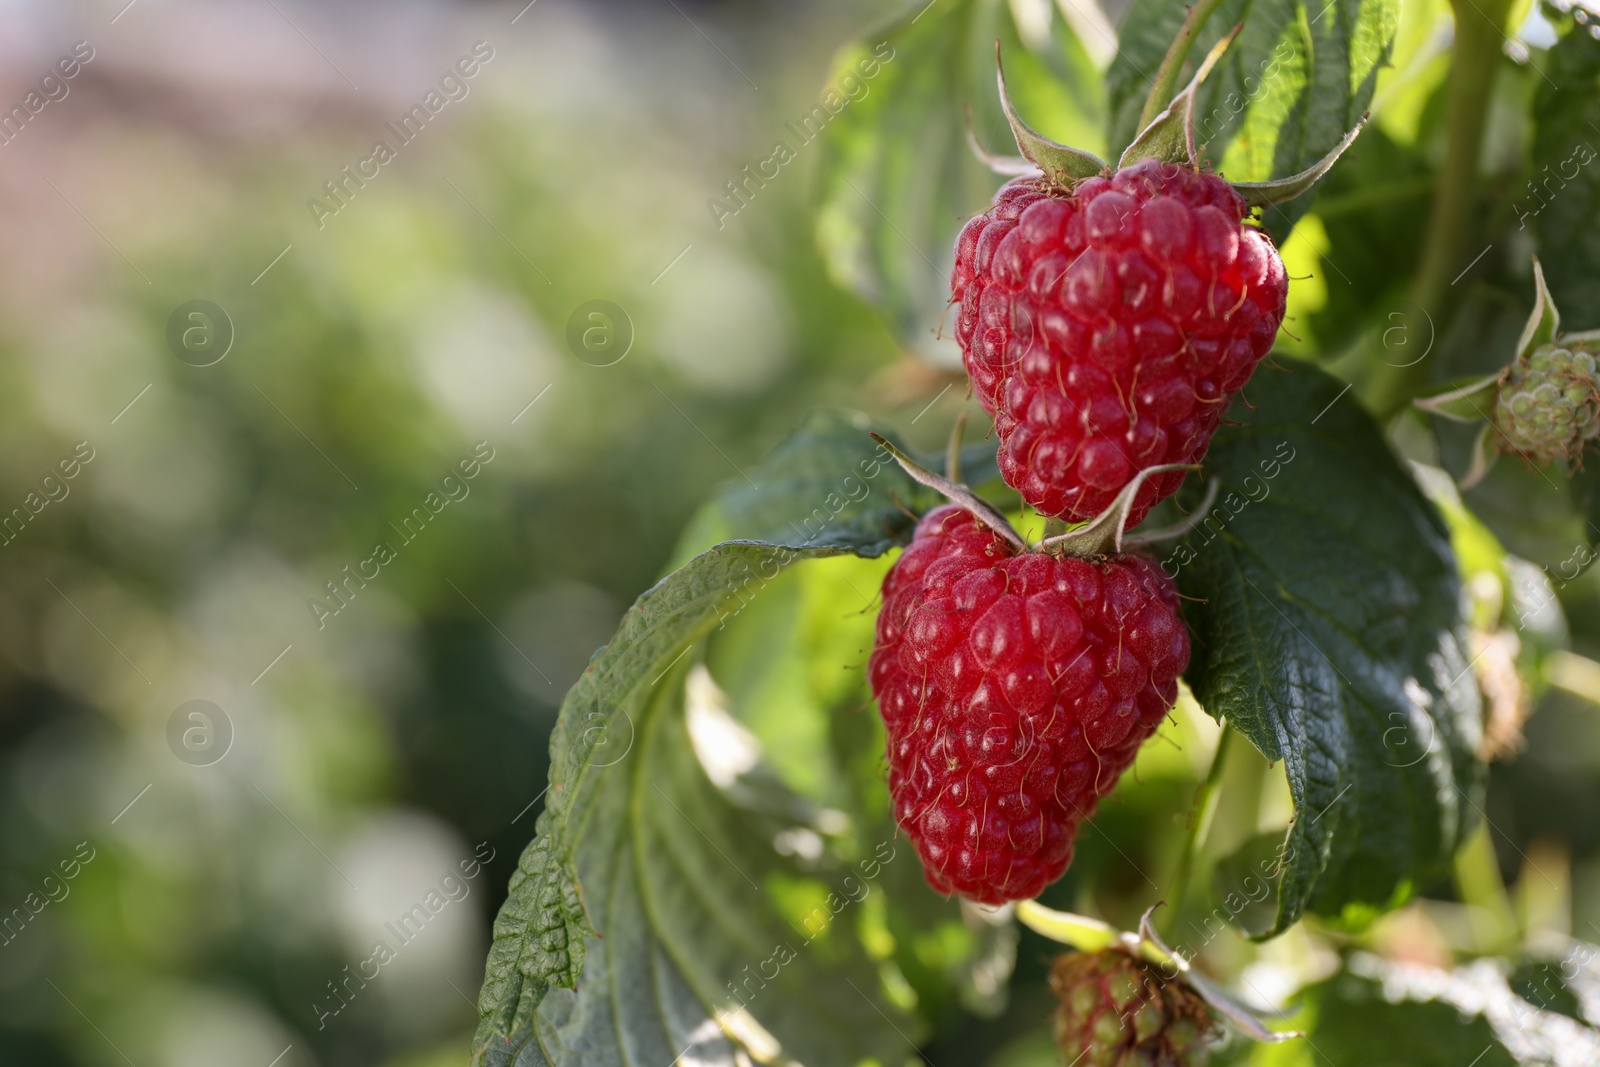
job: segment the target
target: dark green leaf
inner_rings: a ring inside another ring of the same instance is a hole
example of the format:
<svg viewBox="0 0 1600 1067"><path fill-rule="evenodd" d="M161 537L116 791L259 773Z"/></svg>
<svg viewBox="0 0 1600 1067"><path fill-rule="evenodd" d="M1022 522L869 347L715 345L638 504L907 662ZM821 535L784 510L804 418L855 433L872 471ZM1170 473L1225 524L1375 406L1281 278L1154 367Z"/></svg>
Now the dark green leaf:
<svg viewBox="0 0 1600 1067"><path fill-rule="evenodd" d="M1201 88L1196 103L1196 142L1209 146L1206 155L1220 172L1235 181L1260 181L1293 175L1313 166L1356 126L1371 99L1379 68L1387 62L1398 21L1400 0L1225 0L1200 32L1191 54L1199 57L1236 24L1243 22L1243 31ZM1188 12L1185 0L1136 0L1122 21L1119 52L1106 77L1112 117L1111 140L1115 149L1131 143L1153 75ZM1308 196L1267 210L1265 220L1280 240L1307 206Z"/></svg>
<svg viewBox="0 0 1600 1067"><path fill-rule="evenodd" d="M711 781L691 742L686 705L687 650L740 610L794 558L833 554L834 549L795 550L735 542L698 556L641 598L565 700L552 743L551 776L546 809L498 920L480 1005L483 1019L474 1045L483 1062L537 1064L536 1048L554 1064L669 1063L688 1046L707 1054L724 1037L718 1023L763 1059L778 1051L807 1063L852 1063L873 1055L885 1060L905 1047L894 1026L915 1029L911 1019L884 994L875 964L851 936L826 936L815 945L781 910L773 894L805 871L775 849L773 816L739 804Z"/></svg>
<svg viewBox="0 0 1600 1067"><path fill-rule="evenodd" d="M1163 567L1177 576L1196 641L1188 679L1206 711L1233 724L1270 760L1284 759L1297 814L1287 837L1273 933L1281 932L1307 910L1355 925L1404 900L1440 876L1477 815L1482 769L1474 757L1481 730L1481 703L1465 650L1460 584L1446 528L1363 411L1336 380L1304 365L1259 371L1212 445L1203 473L1221 479L1220 499L1204 524L1167 552ZM1193 478L1181 498L1194 508L1204 483Z"/></svg>
<svg viewBox="0 0 1600 1067"><path fill-rule="evenodd" d="M800 430L778 446L748 482L735 482L699 512L681 541L680 559L716 542L736 539L753 540L795 548L847 548L858 555L873 557L909 540L917 515L945 502L938 494L915 482L867 435L871 425L864 415L841 412L818 412ZM979 442L964 448L961 463L962 481L982 491L999 486L994 444ZM943 457L917 457L929 469L943 470Z"/></svg>
<svg viewBox="0 0 1600 1067"><path fill-rule="evenodd" d="M1593 225L1600 214L1600 72L1600 42L1571 17L1547 9L1566 31L1547 55L1545 78L1540 81L1534 107L1535 126L1530 179L1513 204L1521 225L1532 224L1548 281L1567 330L1585 330L1600 327L1600 236Z"/></svg>
<svg viewBox="0 0 1600 1067"><path fill-rule="evenodd" d="M694 557L641 597L565 699L554 735L546 807L497 921L482 993L475 1062L520 1067L672 1063L691 1048L705 1062L731 1063L735 1044L757 1058L840 1064L901 1059L923 1024L890 994L895 946L886 926L913 922L947 947L928 975L910 976L932 992L1004 953L999 932L970 935L957 907L914 881L917 860L886 822L886 802L860 820L829 810L795 788L827 794L827 774L808 782L768 765L753 726L772 719L752 704L808 686L735 678L742 706L735 710L695 651L720 633L736 633L748 608L766 636L789 644L836 636L839 601L819 624L785 597L788 563L842 554L877 555L909 535L912 521L895 499L923 508L934 503L890 462L862 468L877 452L861 427L845 416L823 416L778 450L767 464L706 509L700 530L739 528L794 542L794 546L730 540ZM816 717L832 712L842 690L778 710ZM831 649L838 664L870 642L871 618L851 609L866 624L847 654ZM776 621L803 622L802 633L774 634L769 601L783 604ZM815 530L800 528L816 502L825 510ZM767 647L767 662L784 663L782 647ZM985 445L971 451L980 474ZM806 751L825 756L826 739ZM836 489L849 507L827 498Z"/></svg>
<svg viewBox="0 0 1600 1067"><path fill-rule="evenodd" d="M881 47L894 55L871 81L869 95L848 105L827 127L817 234L835 280L889 313L905 343L952 366L960 359L947 325L942 342L935 337L945 313L954 237L966 218L987 207L1000 179L975 159L964 142L964 108L971 106L976 137L988 151L1003 155L1015 151L1013 137L998 104L993 43L1000 38L1011 96L1022 117L1048 138L1102 155L1102 89L1087 51L1051 4L1033 7L1046 16L1043 25L1020 34L1009 5L998 0L942 0L938 4L913 3L897 21L843 48L835 64L837 78Z"/></svg>

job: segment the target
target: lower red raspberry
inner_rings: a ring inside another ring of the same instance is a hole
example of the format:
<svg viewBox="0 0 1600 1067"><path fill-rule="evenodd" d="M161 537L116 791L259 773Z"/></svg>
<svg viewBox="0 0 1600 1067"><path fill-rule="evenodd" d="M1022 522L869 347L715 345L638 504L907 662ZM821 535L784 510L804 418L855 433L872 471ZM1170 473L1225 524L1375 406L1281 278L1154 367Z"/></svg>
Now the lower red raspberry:
<svg viewBox="0 0 1600 1067"><path fill-rule="evenodd" d="M914 843L931 886L986 903L1032 898L1067 869L1079 821L1089 817L1175 702L1178 676L1188 663L1189 643L1173 585L1151 560L1131 553L1088 560L1019 552L959 505L947 505L930 512L918 525L913 541L886 576L869 677L889 734L889 781L897 823Z"/></svg>

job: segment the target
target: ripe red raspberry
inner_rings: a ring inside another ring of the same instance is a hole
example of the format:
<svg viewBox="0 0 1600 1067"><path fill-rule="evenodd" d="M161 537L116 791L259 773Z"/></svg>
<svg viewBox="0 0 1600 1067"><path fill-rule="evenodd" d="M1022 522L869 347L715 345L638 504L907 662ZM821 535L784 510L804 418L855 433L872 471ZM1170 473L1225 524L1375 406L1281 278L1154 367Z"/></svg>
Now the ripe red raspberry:
<svg viewBox="0 0 1600 1067"><path fill-rule="evenodd" d="M1149 159L1113 175L1083 180L1067 196L1034 179L1016 179L1000 189L990 211L969 221L957 243L951 298L961 304L956 331L976 396L997 423L1000 469L1006 481L1040 512L1077 521L1100 513L1138 471L1158 464L1191 463L1201 459L1233 393L1242 387L1272 344L1285 311L1288 276L1267 234L1244 223L1246 202L1221 177ZM1130 527L1180 485L1182 470L1151 477L1140 490L1129 518Z"/></svg>
<svg viewBox="0 0 1600 1067"><path fill-rule="evenodd" d="M947 504L921 519L912 542L885 577L869 678L888 732L889 783L897 822L914 843L931 886L985 903L1031 898L1061 875L1070 861L1077 826L1109 791L1176 700L1178 676L1188 663L1189 641L1172 584L1152 561L1137 555L1060 559L1038 552L1020 553L963 507Z"/></svg>

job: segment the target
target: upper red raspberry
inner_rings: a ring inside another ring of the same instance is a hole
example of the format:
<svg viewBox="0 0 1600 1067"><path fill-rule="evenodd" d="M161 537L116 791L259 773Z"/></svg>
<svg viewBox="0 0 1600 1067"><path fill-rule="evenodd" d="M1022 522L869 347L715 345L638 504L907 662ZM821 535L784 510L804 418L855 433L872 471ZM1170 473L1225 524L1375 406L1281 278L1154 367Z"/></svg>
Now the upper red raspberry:
<svg viewBox="0 0 1600 1067"><path fill-rule="evenodd" d="M1175 702L1178 676L1188 663L1189 643L1173 586L1152 561L1138 555L1120 555L1091 560L1019 553L962 507L938 507L920 522L913 541L886 576L869 677L888 731L890 784L897 822L914 842L931 885L988 903L1031 898L1061 875L1070 861L1077 824L1095 809Z"/></svg>
<svg viewBox="0 0 1600 1067"><path fill-rule="evenodd" d="M1017 179L1001 188L990 211L971 220L958 238L951 297L961 305L956 331L975 394L996 422L1001 473L1039 511L1077 521L1101 513L1138 471L1155 465L1196 462L1202 457L1229 401L1271 347L1285 310L1288 276L1267 234L1245 223L1247 204L1222 178L1148 159L1113 175L1081 181L1069 196L1049 191L1034 179ZM1150 477L1136 497L1128 525L1138 524L1152 505L1177 490L1183 471Z"/></svg>

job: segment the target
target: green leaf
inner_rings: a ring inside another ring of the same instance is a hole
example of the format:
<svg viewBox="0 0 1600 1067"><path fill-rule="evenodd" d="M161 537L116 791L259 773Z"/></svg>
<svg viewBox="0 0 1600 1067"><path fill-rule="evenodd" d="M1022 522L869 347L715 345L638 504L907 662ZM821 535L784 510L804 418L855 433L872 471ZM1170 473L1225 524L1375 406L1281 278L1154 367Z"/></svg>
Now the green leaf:
<svg viewBox="0 0 1600 1067"><path fill-rule="evenodd" d="M679 560L720 541L746 539L797 548L846 548L860 556L875 557L909 540L917 515L945 502L938 494L913 481L868 434L872 424L860 413L825 411L812 415L803 427L775 449L750 482L736 481L699 511L680 542ZM960 463L963 482L985 492L997 489L1006 494L999 477L994 444L981 442L964 447ZM920 457L925 467L943 469L943 458Z"/></svg>
<svg viewBox="0 0 1600 1067"><path fill-rule="evenodd" d="M1203 473L1221 480L1219 501L1203 524L1165 554L1164 569L1176 575L1195 640L1188 681L1206 711L1238 728L1270 760L1284 760L1296 810L1277 877L1277 917L1267 934L1280 933L1308 910L1353 925L1397 905L1447 871L1450 858L1477 816L1483 769L1474 757L1481 731L1481 703L1466 651L1460 586L1447 530L1358 404L1330 376L1303 364L1291 370L1263 369L1250 384L1212 444ZM1193 509L1204 491L1204 479L1192 479L1179 499Z"/></svg>
<svg viewBox="0 0 1600 1067"><path fill-rule="evenodd" d="M1560 314L1545 279L1541 266L1536 257L1533 264L1535 283L1535 305L1519 338L1514 358L1524 358L1537 348L1553 342L1560 331Z"/></svg>
<svg viewBox="0 0 1600 1067"><path fill-rule="evenodd" d="M1358 124L1326 155L1307 169L1288 177L1259 182L1235 182L1231 185L1250 207L1262 207L1278 205L1303 195L1327 174L1359 135L1366 120L1365 114Z"/></svg>
<svg viewBox="0 0 1600 1067"><path fill-rule="evenodd" d="M1566 320L1578 331L1600 327L1600 240L1593 223L1600 214L1600 87L1600 43L1572 18L1546 7L1544 11L1566 31L1546 56L1546 67L1534 101L1534 129L1530 180L1519 192L1512 206L1522 226L1532 225L1552 293Z"/></svg>
<svg viewBox="0 0 1600 1067"><path fill-rule="evenodd" d="M1499 374L1476 376L1451 381L1431 389L1414 399L1414 404L1430 413L1461 422L1480 423L1486 420L1492 411L1498 392Z"/></svg>
<svg viewBox="0 0 1600 1067"><path fill-rule="evenodd" d="M697 695L685 652L737 613L790 561L837 552L732 542L700 555L643 596L568 695L554 734L547 806L498 920L482 995L476 1053L487 1063L537 1063L534 1046L553 1064L669 1063L684 1050L723 1041L724 1030L762 1060L781 1053L804 1062L847 1063L903 1052L904 1040L893 1027L916 1028L905 1012L884 994L876 966L857 941L831 930L816 942L780 909L776 898L783 886L809 876L772 844L785 827L764 812L739 805L712 781L689 734ZM868 858L877 868L896 857L894 843ZM576 991L563 987L580 971ZM576 892L582 913L569 906Z"/></svg>
<svg viewBox="0 0 1600 1067"><path fill-rule="evenodd" d="M691 1048L702 1061L731 1062L737 1046L756 1059L838 1064L901 1059L924 1024L908 1010L908 987L933 993L978 965L1004 974L1004 931L969 932L957 906L922 885L914 854L895 835L884 799L860 820L824 807L794 786L826 791L838 773L796 783L766 761L761 737L747 727L772 718L729 699L697 650L739 630L744 612L772 621L769 603L783 603L788 564L847 553L873 557L908 536L912 521L896 500L922 507L932 504L890 461L863 469L877 451L854 420L836 415L817 418L752 475L758 490L739 484L705 510L701 532L741 527L794 545L729 540L693 557L639 599L565 699L552 740L547 804L497 920L482 993L473 1062L517 1067L672 1063ZM920 932L963 939L925 975L906 976L899 947ZM839 507L825 500L846 478L867 489ZM828 522L814 531L794 528L822 500ZM808 715L830 712L849 687L797 710ZM772 688L748 676L735 681L741 700ZM864 624L850 655L870 641L871 619L854 611ZM860 680L848 699L861 707ZM981 471L982 444L971 455Z"/></svg>
<svg viewBox="0 0 1600 1067"><path fill-rule="evenodd" d="M868 95L847 105L826 127L817 233L832 275L838 283L886 311L905 342L933 360L956 367L960 356L947 323L942 340L936 335L946 312L955 236L966 218L987 207L1000 180L970 153L965 142L964 109L971 105L976 138L990 153L1009 154L1014 140L996 93L994 45L998 37L1004 54L1008 88L1017 108L1044 136L1103 156L1103 90L1089 50L1106 44L1110 30L1086 28L1082 43L1054 4L1025 5L1036 18L1019 27L1011 12L1025 7L996 0L924 0L908 5L902 17L844 47L836 60L834 82L877 48L893 56L870 82Z"/></svg>
<svg viewBox="0 0 1600 1067"><path fill-rule="evenodd" d="M1379 69L1387 62L1399 19L1400 0L1225 0L1200 32L1192 54L1199 57L1236 24L1243 22L1243 31L1196 94L1196 139L1218 170L1231 180L1253 182L1288 177L1313 167L1356 126L1371 100ZM1132 143L1151 78L1188 12L1186 0L1136 0L1122 20L1120 50L1106 77L1112 117L1111 143L1118 147ZM1268 209L1265 219L1280 240L1309 205L1305 198Z"/></svg>

